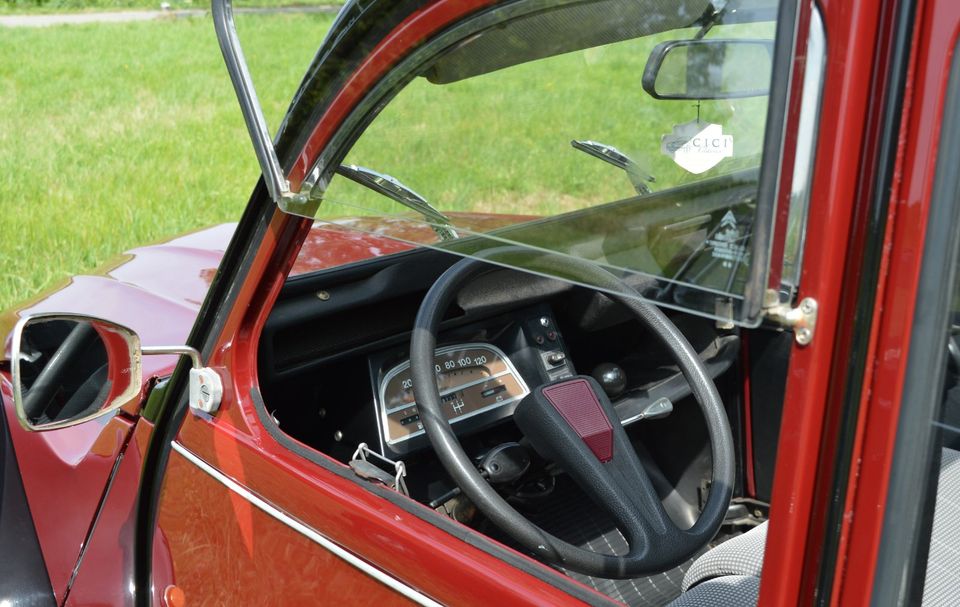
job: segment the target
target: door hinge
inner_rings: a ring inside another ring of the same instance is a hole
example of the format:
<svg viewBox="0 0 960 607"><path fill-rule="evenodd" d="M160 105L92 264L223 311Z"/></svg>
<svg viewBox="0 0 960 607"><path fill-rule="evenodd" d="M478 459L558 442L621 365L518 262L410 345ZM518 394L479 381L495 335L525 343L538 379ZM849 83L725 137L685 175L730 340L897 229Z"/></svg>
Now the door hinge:
<svg viewBox="0 0 960 607"><path fill-rule="evenodd" d="M810 297L803 298L797 307L792 307L787 303L780 303L779 294L776 290L768 289L765 294L764 301L764 312L765 318L785 328L793 329L796 343L802 346L810 344L814 336L818 313L818 305L816 300Z"/></svg>

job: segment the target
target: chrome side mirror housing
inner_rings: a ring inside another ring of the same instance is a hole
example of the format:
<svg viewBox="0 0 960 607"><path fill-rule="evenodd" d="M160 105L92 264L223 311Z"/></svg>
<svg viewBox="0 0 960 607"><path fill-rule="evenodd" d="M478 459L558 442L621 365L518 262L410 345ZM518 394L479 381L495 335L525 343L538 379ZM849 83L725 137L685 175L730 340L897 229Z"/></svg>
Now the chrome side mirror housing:
<svg viewBox="0 0 960 607"><path fill-rule="evenodd" d="M13 329L11 363L14 403L21 426L33 431L50 430L79 424L114 411L129 403L138 395L141 387L140 340L133 331L120 325L92 317L76 315L40 314L22 318Z"/></svg>
<svg viewBox="0 0 960 607"><path fill-rule="evenodd" d="M137 399L142 387L142 354L174 354L189 355L194 363L190 373L190 403L192 407L210 413L215 412L222 396L222 382L215 372L200 365L199 353L187 346L143 348L135 331L116 323L90 316L71 314L37 314L21 318L13 328L11 346L11 368L14 404L20 424L29 431L45 431L74 426L112 413Z"/></svg>

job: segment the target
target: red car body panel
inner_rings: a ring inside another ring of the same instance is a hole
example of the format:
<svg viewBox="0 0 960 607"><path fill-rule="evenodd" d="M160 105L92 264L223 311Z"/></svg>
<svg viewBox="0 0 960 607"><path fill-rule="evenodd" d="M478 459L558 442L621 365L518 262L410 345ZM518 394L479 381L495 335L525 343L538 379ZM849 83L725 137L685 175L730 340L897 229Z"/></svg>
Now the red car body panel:
<svg viewBox="0 0 960 607"><path fill-rule="evenodd" d="M139 419L130 439L125 447L116 472L106 493L95 529L85 551L75 580L67 597L67 605L83 606L132 604L134 599L133 558L135 512L137 489L143 464L143 455L153 427L147 420ZM155 546L153 562L159 576L169 578L170 560L163 536L159 534ZM155 600L160 598L163 588L155 593ZM159 599L154 603L160 605Z"/></svg>
<svg viewBox="0 0 960 607"><path fill-rule="evenodd" d="M129 453L120 465L109 496L103 495L118 456L125 451L133 427L139 403L125 409L125 413L69 428L37 433L23 430L14 409L9 375L0 376L5 411L38 537L57 600L63 600L101 498L114 509L113 501L123 501L131 508L140 469ZM144 345L184 344L236 224L224 224L173 239L166 243L133 249L106 266L99 274L74 277L67 285L41 296L6 319L7 334L17 315L45 312L73 313L108 318L135 330ZM437 237L431 229L400 217L394 219L362 218L337 220L350 228L322 222L310 229L295 267L295 273L305 273L413 248L413 242L432 243ZM147 394L151 380L171 374L178 358L172 356L144 356L142 395ZM459 214L456 221L475 230L490 229L527 219L523 217ZM83 589L102 594L104 579L97 584L70 587L71 602L86 604ZM86 562L118 562L116 555L102 554L101 549L84 553ZM115 521L113 515L102 514L100 521ZM64 507L63 495L70 495L70 507ZM94 538L102 538L106 527L100 527ZM114 596L127 596L119 585Z"/></svg>
<svg viewBox="0 0 960 607"><path fill-rule="evenodd" d="M918 6L914 37L914 59L904 105L902 139L896 173L900 178L893 188L885 241L888 254L882 271L885 288L878 292L876 307L884 312L876 317L871 339L875 365L864 383L870 389L865 391L858 421L856 457L862 464L851 472L850 485L856 489L849 492L845 511L857 514L847 518L844 531L847 543L838 560L838 578L843 575L843 582L832 597L834 605L867 605L874 582L874 568L855 565L876 562L882 537L881 532L896 437L902 408L908 405L902 399L928 216L930 210L946 91L955 49L960 39L960 3L927 1Z"/></svg>
<svg viewBox="0 0 960 607"><path fill-rule="evenodd" d="M832 404L842 403L842 395L836 394L838 378L847 368L835 347L849 339L849 323L841 322L841 301L845 288L856 283L848 282L842 259L854 264L847 248L851 233L864 131L864 120L869 103L870 66L875 45L878 4L844 2L840 1L821 2L828 58L826 65L807 228L808 238L804 252L800 297L814 297L819 305L816 338L807 347L792 349L780 433L764 565L765 574L761 581L761 604L809 604L820 555L818 535L811 533L811 520L825 507L815 499L820 464L833 464L823 447L823 440L832 428L824 423Z"/></svg>
<svg viewBox="0 0 960 607"><path fill-rule="evenodd" d="M177 440L183 448L256 496L384 572L436 600L452 604L579 604L562 590L441 529L423 518L395 505L335 471L346 467L331 459L326 467L297 455L262 429L255 402L259 334L288 274L298 274L406 250L415 242L434 242L434 233L401 220L362 218L343 226L325 226L277 212L246 274L208 363L225 373L226 394L217 417L188 414ZM821 0L828 53L800 296L816 297L821 309L814 341L792 352L779 449L760 603L793 604L810 602L821 553L816 527L825 504L821 479L831 460L851 312L845 293L860 261L852 244L868 237L859 209L861 157L869 153L870 80L883 17L880 3ZM876 370L866 376L857 454L863 463L851 473L847 522L833 604L869 603L901 391L934 162L946 70L960 24L960 6L931 0L918 12L919 50L904 127L910 136L902 151L903 182L890 209L883 275L871 341ZM154 552L154 595L159 602L175 586L188 603L276 603L281 595L285 604L367 600L369 604L408 604L408 600L246 500L178 453L172 452L161 506ZM9 376L3 374L0 389L37 531L57 599L63 599L93 520L96 525L68 597L70 605L119 604L132 601L132 555L135 497L151 425L126 413L74 428L31 434L20 428L13 411ZM234 228L227 224L133 252L99 276L74 278L67 287L35 301L19 313L49 311L82 313L108 318L136 330L145 345L184 344ZM441 28L488 2L438 2L415 12L371 53L318 123L289 177L294 189L324 145L370 86L413 46ZM144 393L150 380L172 372L174 357L149 357L144 360ZM484 230L522 218L461 217ZM552 575L546 566L516 553L527 567ZM62 494L76 502L64 508Z"/></svg>

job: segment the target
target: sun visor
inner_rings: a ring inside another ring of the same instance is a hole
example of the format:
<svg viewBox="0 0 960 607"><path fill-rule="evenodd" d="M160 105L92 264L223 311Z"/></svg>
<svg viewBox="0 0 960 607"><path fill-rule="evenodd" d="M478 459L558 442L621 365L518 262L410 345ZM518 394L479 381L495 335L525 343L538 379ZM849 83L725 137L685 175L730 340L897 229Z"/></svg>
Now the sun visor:
<svg viewBox="0 0 960 607"><path fill-rule="evenodd" d="M708 0L679 3L674 0L657 0L645 2L634 0L606 0L601 2L576 4L548 8L516 18L482 34L468 38L445 53L422 75L434 84L446 84L527 62L676 29L691 27L713 4ZM618 15L617 20L611 20L609 15Z"/></svg>

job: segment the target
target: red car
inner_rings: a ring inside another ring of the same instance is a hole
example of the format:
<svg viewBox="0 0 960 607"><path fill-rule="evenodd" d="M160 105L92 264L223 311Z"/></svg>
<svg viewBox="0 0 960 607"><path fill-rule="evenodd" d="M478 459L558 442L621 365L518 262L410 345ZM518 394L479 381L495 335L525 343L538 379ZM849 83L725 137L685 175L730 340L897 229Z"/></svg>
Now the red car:
<svg viewBox="0 0 960 607"><path fill-rule="evenodd" d="M833 605L960 604L960 348L957 343L960 193L960 64L956 55L960 5L952 0L675 0L372 0L347 2L311 64L275 140L269 137L233 26L229 0L214 0L214 22L263 173L240 221L135 250L97 276L83 276L4 317L0 431L0 605L420 604L425 605Z"/></svg>

